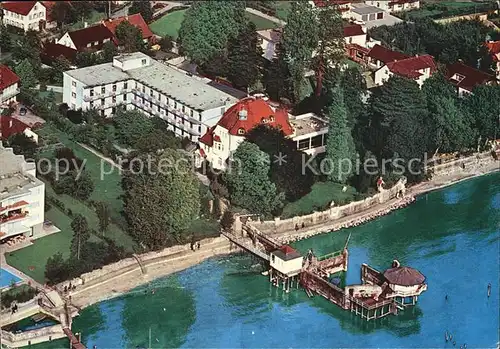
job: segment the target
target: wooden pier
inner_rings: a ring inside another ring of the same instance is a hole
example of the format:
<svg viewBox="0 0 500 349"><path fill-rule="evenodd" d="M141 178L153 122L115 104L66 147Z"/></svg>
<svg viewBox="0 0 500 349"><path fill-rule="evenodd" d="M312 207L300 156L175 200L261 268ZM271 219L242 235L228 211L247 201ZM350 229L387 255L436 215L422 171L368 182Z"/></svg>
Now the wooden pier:
<svg viewBox="0 0 500 349"><path fill-rule="evenodd" d="M424 276L416 270L408 267L401 267L398 261L393 261L392 268L388 269L383 273L365 264L361 265L361 284L353 285L348 285L343 288L333 284L328 279L331 275L347 271L348 261L348 252L347 247L350 237L348 237L343 250L316 257L311 249L305 259L289 245L282 246L253 227L248 225L243 225L243 229L250 239L243 237L238 237L228 232L222 232L232 243L268 262L270 267L268 273L270 282L277 287L282 286L284 291L288 292L295 286L301 285L309 298L317 294L334 304L368 321L381 318L390 315L397 315L399 309L403 310L405 306L411 306L415 305L419 295L427 289Z"/></svg>
<svg viewBox="0 0 500 349"><path fill-rule="evenodd" d="M68 327L64 327L66 328L63 328L63 331L66 335L70 341L71 347L73 349L87 349L73 333Z"/></svg>

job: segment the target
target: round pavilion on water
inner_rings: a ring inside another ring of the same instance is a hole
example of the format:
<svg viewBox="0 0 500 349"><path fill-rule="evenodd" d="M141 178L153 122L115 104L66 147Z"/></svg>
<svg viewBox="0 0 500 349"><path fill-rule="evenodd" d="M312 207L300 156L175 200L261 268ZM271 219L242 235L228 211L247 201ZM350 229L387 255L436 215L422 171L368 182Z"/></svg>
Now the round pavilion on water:
<svg viewBox="0 0 500 349"><path fill-rule="evenodd" d="M404 306L411 305L415 305L418 299L418 296L423 292L427 290L427 284L425 283L426 279L424 275L417 270L413 268L405 266L400 266L399 262L396 259L393 263L392 268L386 270L383 274L385 281L391 290L390 297L396 299L394 300Z"/></svg>

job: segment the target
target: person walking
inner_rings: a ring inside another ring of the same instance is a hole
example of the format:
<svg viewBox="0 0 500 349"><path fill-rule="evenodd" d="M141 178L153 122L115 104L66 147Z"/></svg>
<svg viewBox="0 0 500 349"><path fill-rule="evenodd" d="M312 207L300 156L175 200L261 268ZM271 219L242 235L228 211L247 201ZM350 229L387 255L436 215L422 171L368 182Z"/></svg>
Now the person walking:
<svg viewBox="0 0 500 349"><path fill-rule="evenodd" d="M487 297L489 298L491 294L491 283L488 283L487 290Z"/></svg>

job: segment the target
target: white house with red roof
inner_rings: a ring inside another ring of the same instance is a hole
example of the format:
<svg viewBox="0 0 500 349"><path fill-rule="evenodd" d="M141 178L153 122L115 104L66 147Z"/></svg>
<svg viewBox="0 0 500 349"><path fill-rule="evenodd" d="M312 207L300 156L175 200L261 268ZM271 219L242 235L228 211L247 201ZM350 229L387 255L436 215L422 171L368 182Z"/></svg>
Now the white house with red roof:
<svg viewBox="0 0 500 349"><path fill-rule="evenodd" d="M492 55L493 61L496 66L496 75L497 79L500 79L500 41L489 41L486 45L489 50L491 55Z"/></svg>
<svg viewBox="0 0 500 349"><path fill-rule="evenodd" d="M420 8L420 0L389 0L391 1L364 0L365 4L372 6L374 6L389 12L394 12L411 10Z"/></svg>
<svg viewBox="0 0 500 349"><path fill-rule="evenodd" d="M449 82L453 84L456 88L459 96L463 96L471 93L476 86L481 85L490 85L498 83L496 77L487 73L469 66L461 62L456 62L456 63L448 65L445 74L445 76Z"/></svg>
<svg viewBox="0 0 500 349"><path fill-rule="evenodd" d="M400 60L394 60L389 62L379 69L374 72L374 79L375 85L379 86L389 79L389 76L396 75L410 79L415 80L421 88L423 84L437 69L437 65L434 59L431 55L418 55L416 56Z"/></svg>
<svg viewBox="0 0 500 349"><path fill-rule="evenodd" d="M348 19L352 17L351 8L352 10L352 3L357 1L356 0L352 1L353 0L312 0L308 2L314 7L317 8L323 8L331 6L333 6L338 9L338 10L341 14L343 19Z"/></svg>
<svg viewBox="0 0 500 349"><path fill-rule="evenodd" d="M286 109L273 106L264 98L255 97L251 96L243 99L226 111L220 120L199 139L200 148L197 155L196 163L200 166L204 159L210 162L214 169L225 169L227 161L240 144L245 140L245 135L256 126L263 124L281 129L286 136L292 138L297 144L297 148L309 154L321 153L325 151L326 137L328 130L328 125L326 121L311 113L301 115L296 117L289 115Z"/></svg>
<svg viewBox="0 0 500 349"><path fill-rule="evenodd" d="M24 31L31 30L39 31L43 29L47 20L47 10L43 3L38 1L2 1L2 7L4 12L3 23L5 25L9 25L23 29Z"/></svg>
<svg viewBox="0 0 500 349"><path fill-rule="evenodd" d="M20 79L10 68L5 65L0 65L0 104L1 102L0 110L8 106L12 103L16 103L16 97L19 93L19 86L18 86Z"/></svg>

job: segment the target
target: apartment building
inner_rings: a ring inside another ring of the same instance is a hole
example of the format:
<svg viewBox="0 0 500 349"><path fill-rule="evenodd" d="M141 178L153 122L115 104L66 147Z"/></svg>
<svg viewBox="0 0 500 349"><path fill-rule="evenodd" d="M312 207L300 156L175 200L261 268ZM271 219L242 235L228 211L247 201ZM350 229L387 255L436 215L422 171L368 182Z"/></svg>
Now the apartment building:
<svg viewBox="0 0 500 349"><path fill-rule="evenodd" d="M35 1L8 1L2 2L2 6L4 14L3 19L3 24L17 27L23 29L24 31L31 30L29 29L38 31L43 29L47 20L47 11L45 6L41 2Z"/></svg>
<svg viewBox="0 0 500 349"><path fill-rule="evenodd" d="M20 79L10 68L5 65L0 65L0 110L8 106L12 103L16 103L16 96L20 93L19 87L19 83Z"/></svg>
<svg viewBox="0 0 500 349"><path fill-rule="evenodd" d="M170 130L180 137L187 137L194 142L211 127L215 125L227 109L237 102L236 98L211 86L205 81L175 68L156 61L143 53L138 52L115 57L112 63L108 63L67 71L63 75L63 101L73 110L88 110L92 108L99 110L102 116L113 116L119 104L130 110L136 109L149 116L157 116L167 121Z"/></svg>
<svg viewBox="0 0 500 349"><path fill-rule="evenodd" d="M326 135L328 131L328 125L326 121L311 113L295 116L289 115L285 109L273 106L264 98L251 96L243 99L226 111L222 117L215 126L210 128L199 140L200 149L196 156L195 163L200 167L203 160L209 161L214 169L226 169L227 160L231 158L232 154L245 139L247 133L254 128L262 124L283 130L284 135L294 140L299 150L311 155L324 152L326 143Z"/></svg>
<svg viewBox="0 0 500 349"><path fill-rule="evenodd" d="M44 215L44 201L45 187L44 183L36 178L36 164L33 162L27 162L22 155L14 155L12 148L5 148L0 144L0 241L14 236L22 234L28 237L33 237L41 233L43 229Z"/></svg>

